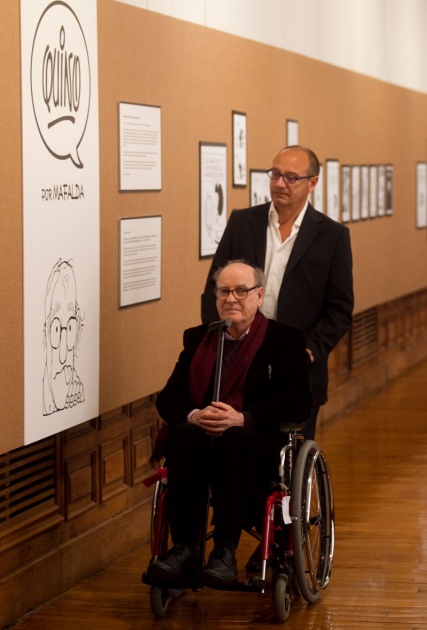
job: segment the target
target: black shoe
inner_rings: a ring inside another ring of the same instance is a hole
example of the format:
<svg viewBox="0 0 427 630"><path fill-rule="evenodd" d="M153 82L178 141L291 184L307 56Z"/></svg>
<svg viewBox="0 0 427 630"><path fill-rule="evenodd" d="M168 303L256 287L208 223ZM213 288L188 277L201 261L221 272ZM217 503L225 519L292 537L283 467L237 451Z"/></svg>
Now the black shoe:
<svg viewBox="0 0 427 630"><path fill-rule="evenodd" d="M252 573L260 573L262 568L261 557L261 545L259 544L253 552L245 566L246 571Z"/></svg>
<svg viewBox="0 0 427 630"><path fill-rule="evenodd" d="M172 547L168 554L164 559L153 562L149 565L146 572L149 580L155 583L173 581L177 581L194 577L197 570L197 560L194 554L188 546L178 543Z"/></svg>
<svg viewBox="0 0 427 630"><path fill-rule="evenodd" d="M203 584L210 586L233 585L237 580L237 564L235 556L235 550L233 546L224 546L215 545L215 546L209 557L207 565L201 572L201 579Z"/></svg>

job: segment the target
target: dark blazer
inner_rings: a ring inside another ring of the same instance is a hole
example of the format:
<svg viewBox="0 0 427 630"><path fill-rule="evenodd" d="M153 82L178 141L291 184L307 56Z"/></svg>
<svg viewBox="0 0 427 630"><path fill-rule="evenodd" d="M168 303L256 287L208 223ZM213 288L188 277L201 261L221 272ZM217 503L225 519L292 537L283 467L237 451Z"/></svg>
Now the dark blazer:
<svg viewBox="0 0 427 630"><path fill-rule="evenodd" d="M323 404L327 399L327 356L349 328L351 323L353 307L352 256L348 228L317 211L309 204L292 250L283 280L278 299L277 320L305 331L308 339L307 346L313 353L315 360L312 371L314 404ZM229 260L241 258L252 264L264 268L266 252L266 240L270 202L251 208L232 212L212 262L202 299L202 321L207 322L217 319L215 298L213 292L215 285L212 277L215 270Z"/></svg>
<svg viewBox="0 0 427 630"><path fill-rule="evenodd" d="M309 373L310 369L305 336L303 332L269 319L266 335L262 345L256 354L248 370L243 393L243 411L249 412L253 422L252 427L258 433L280 440L279 424L288 422L303 423L309 415L312 400ZM191 361L200 343L207 331L207 324L188 329L184 333L184 346L177 363L164 389L158 394L156 405L160 416L171 426L187 421L187 414L197 406L190 398L189 377ZM205 397L204 406L210 404L212 400L214 373Z"/></svg>

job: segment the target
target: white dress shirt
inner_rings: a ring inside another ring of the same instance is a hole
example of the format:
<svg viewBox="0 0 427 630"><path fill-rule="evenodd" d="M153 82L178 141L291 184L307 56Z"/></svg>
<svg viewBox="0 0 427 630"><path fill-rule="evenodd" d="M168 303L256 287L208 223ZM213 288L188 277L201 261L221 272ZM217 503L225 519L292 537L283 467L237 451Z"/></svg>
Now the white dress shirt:
<svg viewBox="0 0 427 630"><path fill-rule="evenodd" d="M267 234L266 256L264 270L266 277L266 283L263 303L260 309L265 316L270 319L277 319L277 302L279 293L283 278L289 258L308 205L308 199L306 204L297 217L292 226L291 232L288 238L283 242L279 229L279 224L278 215L273 203L270 205L268 221Z"/></svg>

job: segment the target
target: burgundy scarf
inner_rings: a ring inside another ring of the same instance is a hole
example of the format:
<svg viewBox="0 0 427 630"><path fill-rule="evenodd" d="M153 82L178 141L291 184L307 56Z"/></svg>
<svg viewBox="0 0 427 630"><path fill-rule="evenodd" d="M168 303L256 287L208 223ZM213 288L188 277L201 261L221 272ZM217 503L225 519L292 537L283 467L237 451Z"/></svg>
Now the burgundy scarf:
<svg viewBox="0 0 427 630"><path fill-rule="evenodd" d="M220 400L230 405L238 411L242 411L244 385L247 373L255 355L263 343L268 326L268 320L258 311L250 327L249 332L232 365L222 385L220 393ZM193 357L190 369L190 396L196 408L202 408L215 365L217 355L218 337L218 330L205 335Z"/></svg>

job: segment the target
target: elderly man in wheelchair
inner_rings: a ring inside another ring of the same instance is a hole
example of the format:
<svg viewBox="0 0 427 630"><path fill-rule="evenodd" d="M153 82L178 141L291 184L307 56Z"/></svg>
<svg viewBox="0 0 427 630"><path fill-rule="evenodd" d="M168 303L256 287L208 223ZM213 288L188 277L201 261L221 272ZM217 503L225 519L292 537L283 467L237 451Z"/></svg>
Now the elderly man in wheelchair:
<svg viewBox="0 0 427 630"><path fill-rule="evenodd" d="M265 318L259 310L264 295L264 275L262 270L240 261L232 261L217 271L215 293L220 321L218 326L201 325L184 331L184 347L165 387L158 396L156 404L160 415L170 428L165 449L168 472L168 517L173 545L166 557L150 562L145 575L151 584L158 584L197 580L203 585L220 588L233 585L237 580L236 550L243 529L252 516L254 505L263 501L269 493L271 481L276 475L279 454L286 438L279 428L284 423L303 424L309 413L312 400L309 375L310 361L306 348L304 332ZM213 509L214 547L205 566L200 564L197 550L201 533L201 524L206 523L206 507L210 491ZM218 338L221 328L226 327L221 357L217 357L219 350Z"/></svg>

